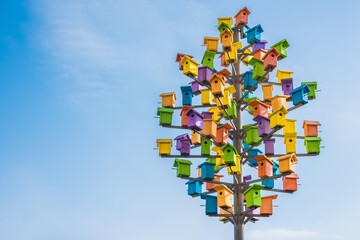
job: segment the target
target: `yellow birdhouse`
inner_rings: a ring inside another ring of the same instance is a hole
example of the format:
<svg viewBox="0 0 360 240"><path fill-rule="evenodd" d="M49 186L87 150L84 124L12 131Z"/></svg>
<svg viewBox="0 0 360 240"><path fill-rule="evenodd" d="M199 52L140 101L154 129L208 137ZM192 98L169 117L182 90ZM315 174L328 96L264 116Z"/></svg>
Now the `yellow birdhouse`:
<svg viewBox="0 0 360 240"><path fill-rule="evenodd" d="M282 156L277 159L278 162L279 160L279 172L282 173L289 172L294 173L295 171L295 163L298 161L296 156L293 152L293 154L289 154Z"/></svg>
<svg viewBox="0 0 360 240"><path fill-rule="evenodd" d="M157 139L157 146L159 149L159 156L165 155L169 155L171 154L172 140L173 139Z"/></svg>
<svg viewBox="0 0 360 240"><path fill-rule="evenodd" d="M263 100L271 100L272 96L273 89L273 85L271 84L263 84L262 86L263 96Z"/></svg>
<svg viewBox="0 0 360 240"><path fill-rule="evenodd" d="M237 63L238 57L238 55L237 50L242 48L242 44L241 42L237 42L232 44L231 51L227 53L223 54L225 55L225 62L226 64L233 63ZM229 57L230 54L230 59Z"/></svg>
<svg viewBox="0 0 360 240"><path fill-rule="evenodd" d="M287 133L289 134L284 134L284 142L286 146L286 153L296 153L296 146L297 134L295 133Z"/></svg>
<svg viewBox="0 0 360 240"><path fill-rule="evenodd" d="M241 172L240 165L241 167L240 159L240 155L236 155L236 165L231 167L233 168L232 169L235 174L240 174ZM231 171L230 167L227 167L227 169L228 175L232 175L232 171Z"/></svg>
<svg viewBox="0 0 360 240"><path fill-rule="evenodd" d="M207 112L212 112L213 114L212 116L213 120L219 123L221 123L221 119L220 122L218 122L221 117L219 115L219 109L216 107L212 107L210 108L209 108Z"/></svg>
<svg viewBox="0 0 360 240"><path fill-rule="evenodd" d="M250 55L249 55L243 59L243 63L246 65L248 65L249 61L254 57ZM248 48L246 49L245 49L244 53L246 54L250 54L253 52Z"/></svg>
<svg viewBox="0 0 360 240"><path fill-rule="evenodd" d="M214 186L214 190L216 190L217 194L218 206L221 207L229 208L233 207L233 199L232 197L233 191L226 186L222 184L221 184Z"/></svg>
<svg viewBox="0 0 360 240"><path fill-rule="evenodd" d="M216 97L223 97L224 95L224 89L225 83L222 77L221 78L218 74L214 73L209 80L209 81L211 85L212 90L212 94Z"/></svg>
<svg viewBox="0 0 360 240"><path fill-rule="evenodd" d="M204 37L204 45L206 45L206 50L209 51L213 51L217 52L218 50L218 46L219 38L213 37Z"/></svg>
<svg viewBox="0 0 360 240"><path fill-rule="evenodd" d="M216 146L211 149L211 150L215 152L217 156L220 156L220 158L216 158L216 166L225 166L224 154L221 147Z"/></svg>
<svg viewBox="0 0 360 240"><path fill-rule="evenodd" d="M270 128L273 129L276 127L284 127L286 125L286 121L285 117L288 112L286 108L282 106L281 108L275 111L269 116L270 120Z"/></svg>
<svg viewBox="0 0 360 240"><path fill-rule="evenodd" d="M231 27L233 23L233 18L231 17L222 17L218 18L218 26L220 26L223 21L226 25L227 24L231 29Z"/></svg>
<svg viewBox="0 0 360 240"><path fill-rule="evenodd" d="M199 90L201 91L201 103L204 105L211 105L212 98L212 94L211 89L209 89L205 88L207 89L203 89Z"/></svg>
<svg viewBox="0 0 360 240"><path fill-rule="evenodd" d="M191 77L196 77L198 74L198 67L200 64L186 55L182 58L182 59L180 63L183 64L183 74L184 74Z"/></svg>
<svg viewBox="0 0 360 240"><path fill-rule="evenodd" d="M203 130L201 131L203 134L212 138L215 138L217 133L217 123L211 118L209 119L203 119Z"/></svg>
<svg viewBox="0 0 360 240"><path fill-rule="evenodd" d="M220 214L229 214L229 217L231 217L231 216L229 212L224 210L225 209L220 208ZM228 219L225 217L220 217L219 220L221 221L225 221ZM231 211L233 211L233 207L232 207L228 209Z"/></svg>
<svg viewBox="0 0 360 240"><path fill-rule="evenodd" d="M286 134L296 133L295 128L295 122L298 120L294 120L288 119L286 120L286 124L284 128L283 127L283 132L284 136Z"/></svg>
<svg viewBox="0 0 360 240"><path fill-rule="evenodd" d="M201 144L201 138L200 134L196 133L198 132L192 131L191 138L192 144L197 145L197 144Z"/></svg>
<svg viewBox="0 0 360 240"><path fill-rule="evenodd" d="M160 97L162 97L162 107L164 108L168 107L173 108L175 107L176 93L174 92L170 93L166 93L160 94Z"/></svg>
<svg viewBox="0 0 360 240"><path fill-rule="evenodd" d="M281 79L284 79L291 78L291 74L295 73L292 71L286 70L282 70L278 69L277 72L276 76L278 80L278 83L281 83Z"/></svg>
<svg viewBox="0 0 360 240"><path fill-rule="evenodd" d="M274 111L275 111L282 107L282 106L286 108L287 110L287 103L286 99L290 97L289 96L281 95L277 95L272 98L271 97L271 102L273 110Z"/></svg>
<svg viewBox="0 0 360 240"><path fill-rule="evenodd" d="M231 100L232 100L231 94L234 94L236 91L235 87L232 85L230 86L225 88L224 91L224 96L220 98L222 103L225 107L225 108L229 108L231 104ZM218 101L217 99L217 105L220 109L221 107L220 101Z"/></svg>

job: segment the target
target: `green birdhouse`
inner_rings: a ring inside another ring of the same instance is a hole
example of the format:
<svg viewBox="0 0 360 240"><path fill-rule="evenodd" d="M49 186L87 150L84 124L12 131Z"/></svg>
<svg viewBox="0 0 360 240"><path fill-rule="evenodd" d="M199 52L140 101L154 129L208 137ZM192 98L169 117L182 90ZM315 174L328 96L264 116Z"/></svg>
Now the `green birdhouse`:
<svg viewBox="0 0 360 240"><path fill-rule="evenodd" d="M223 112L223 116L226 120L230 120L229 119L230 116L230 119L236 119L237 117L237 104L235 100L231 100L230 108L226 109L226 110L228 114L228 115L227 115L224 110ZM229 115L229 117L227 116Z"/></svg>
<svg viewBox="0 0 360 240"><path fill-rule="evenodd" d="M226 165L229 166L235 166L236 164L236 155L238 154L236 148L230 144L228 142L222 149L222 150L224 154L224 160Z"/></svg>
<svg viewBox="0 0 360 240"><path fill-rule="evenodd" d="M246 197L246 206L247 208L256 207L261 207L261 188L262 190L265 186L264 185L254 184L244 192L244 193Z"/></svg>
<svg viewBox="0 0 360 240"><path fill-rule="evenodd" d="M317 88L317 82L315 81L313 82L301 82L301 85L305 85L305 84L309 87L310 91L309 95L308 93L308 98L316 99L316 93L315 95Z"/></svg>
<svg viewBox="0 0 360 240"><path fill-rule="evenodd" d="M287 57L287 49L290 45L286 39L283 40L277 43L272 46L271 47L271 48L275 48L280 54L277 59L278 61Z"/></svg>
<svg viewBox="0 0 360 240"><path fill-rule="evenodd" d="M255 58L252 58L249 62L249 64L253 66L253 78L254 80L258 80L260 78L264 75L265 75L266 71L264 69L264 65L263 61L259 60ZM261 81L264 81L268 78L266 77Z"/></svg>
<svg viewBox="0 0 360 240"><path fill-rule="evenodd" d="M205 155L206 156L210 155L212 142L209 140L202 137L201 138L201 155Z"/></svg>
<svg viewBox="0 0 360 240"><path fill-rule="evenodd" d="M319 154L320 152L320 144L322 139L319 137L305 137L304 144L306 146L306 150L308 154L313 153Z"/></svg>
<svg viewBox="0 0 360 240"><path fill-rule="evenodd" d="M258 128L257 126L253 126L249 127L251 124L247 125L245 125L244 124L243 129L247 128L246 131L246 140L245 138L246 143L250 145L257 142L261 139L259 136L258 132Z"/></svg>
<svg viewBox="0 0 360 240"><path fill-rule="evenodd" d="M191 168L192 162L188 160L179 159L175 159L173 166L177 168L177 177L182 177L184 176L189 177L191 173Z"/></svg>
<svg viewBox="0 0 360 240"><path fill-rule="evenodd" d="M216 164L216 158L207 158L206 161L207 162ZM220 167L215 165L214 168L214 169L216 172L219 168Z"/></svg>
<svg viewBox="0 0 360 240"><path fill-rule="evenodd" d="M202 66L207 66L212 69L214 69L214 65L213 61L216 54L216 52L212 51L205 51L204 55L201 62Z"/></svg>
<svg viewBox="0 0 360 240"><path fill-rule="evenodd" d="M234 33L230 26L227 24L223 22L218 26L218 29L220 33L220 34L225 30L227 30L233 34Z"/></svg>
<svg viewBox="0 0 360 240"><path fill-rule="evenodd" d="M174 112L174 110L170 108L158 108L157 113L158 116L160 116L160 121L159 125L171 125L172 123L172 116Z"/></svg>

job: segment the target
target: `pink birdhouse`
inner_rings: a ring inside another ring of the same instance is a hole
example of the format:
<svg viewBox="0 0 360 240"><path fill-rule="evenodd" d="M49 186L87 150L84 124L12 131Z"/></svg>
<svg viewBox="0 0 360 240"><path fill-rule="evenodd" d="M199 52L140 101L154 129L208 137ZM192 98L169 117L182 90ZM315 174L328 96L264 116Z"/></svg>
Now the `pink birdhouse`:
<svg viewBox="0 0 360 240"><path fill-rule="evenodd" d="M265 54L262 60L264 61L264 70L266 71L270 71L272 72L277 66L277 59L280 54L279 53L275 48L272 48Z"/></svg>
<svg viewBox="0 0 360 240"><path fill-rule="evenodd" d="M248 16L249 16L251 12L245 7L243 8L234 16L236 20L236 26L241 25L245 26L246 25L248 24Z"/></svg>

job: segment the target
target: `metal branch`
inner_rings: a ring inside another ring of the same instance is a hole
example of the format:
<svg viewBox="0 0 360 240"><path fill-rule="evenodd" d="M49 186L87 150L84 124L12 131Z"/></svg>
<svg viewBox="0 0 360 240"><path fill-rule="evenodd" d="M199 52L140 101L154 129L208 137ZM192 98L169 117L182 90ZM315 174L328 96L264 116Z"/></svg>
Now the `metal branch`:
<svg viewBox="0 0 360 240"><path fill-rule="evenodd" d="M278 189L268 188L266 187L261 190L265 191L269 191L273 192L284 193L293 194L294 191L284 190Z"/></svg>
<svg viewBox="0 0 360 240"><path fill-rule="evenodd" d="M195 105L190 107L199 108L205 108L217 106L216 104L211 104L207 105L208 104L204 105ZM182 109L182 105L181 107L179 106L177 107L171 108L175 110L178 109Z"/></svg>
<svg viewBox="0 0 360 240"><path fill-rule="evenodd" d="M301 153L299 154L295 153L296 155L296 157L306 157L315 156L319 155L315 153L308 153L310 154L305 153ZM280 157L285 155L289 153L285 153L283 154L265 154L265 156L270 157ZM246 155L248 156L243 156L243 158L253 158L257 156L258 155Z"/></svg>
<svg viewBox="0 0 360 240"><path fill-rule="evenodd" d="M274 134L273 137L280 137L284 138L286 136L279 134ZM297 136L297 139L305 139L305 137L303 136Z"/></svg>
<svg viewBox="0 0 360 240"><path fill-rule="evenodd" d="M229 120L235 131L237 130L237 129L233 122L230 118L230 116L227 111L220 98L221 97L217 97L217 98L220 103L222 108L226 114Z"/></svg>
<svg viewBox="0 0 360 240"><path fill-rule="evenodd" d="M284 176L290 175L292 173L290 172L286 172L278 175L275 175L270 177L266 177L259 179L254 180L246 182L244 182L240 185L244 186L247 186L253 183L269 180L274 179L280 178Z"/></svg>
<svg viewBox="0 0 360 240"><path fill-rule="evenodd" d="M184 179L196 181L200 182L204 182L218 184L224 184L224 185L232 187L235 184L226 182L219 181L215 181L204 179L189 177L183 176L180 178Z"/></svg>

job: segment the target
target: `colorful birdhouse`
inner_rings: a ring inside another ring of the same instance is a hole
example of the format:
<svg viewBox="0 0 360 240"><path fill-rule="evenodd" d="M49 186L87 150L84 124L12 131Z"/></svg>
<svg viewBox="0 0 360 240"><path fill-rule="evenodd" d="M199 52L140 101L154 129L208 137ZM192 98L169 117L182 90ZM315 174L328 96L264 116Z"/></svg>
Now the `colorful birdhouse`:
<svg viewBox="0 0 360 240"><path fill-rule="evenodd" d="M261 200L260 214L267 215L272 215L273 213L273 201L275 198L276 200L278 195L272 195L270 196L262 197Z"/></svg>
<svg viewBox="0 0 360 240"><path fill-rule="evenodd" d="M201 132L205 135L211 138L215 138L216 136L217 130L217 126L216 122L212 119L212 114L214 113L205 112L209 114L210 114L210 118L204 118L203 123L203 130Z"/></svg>
<svg viewBox="0 0 360 240"><path fill-rule="evenodd" d="M263 181L260 183L265 186L267 188L272 188L270 189L274 188L275 184L275 179L271 179ZM277 175L278 174L277 172L279 167L277 163L273 161L272 162L274 163L273 168L273 176Z"/></svg>
<svg viewBox="0 0 360 240"><path fill-rule="evenodd" d="M262 100L256 97L248 97L250 98L245 97L247 98L243 99L244 102L249 103L255 100L261 101ZM248 112L252 115L253 115L252 110L253 112L253 108L249 105L248 104L248 109L252 112ZM247 95L249 96L251 93L251 92Z"/></svg>
<svg viewBox="0 0 360 240"><path fill-rule="evenodd" d="M172 140L173 139L157 139L157 146L159 149L159 156L165 155L169 155L171 154Z"/></svg>
<svg viewBox="0 0 360 240"><path fill-rule="evenodd" d="M305 85L305 84L309 87L310 91L310 94L309 92L308 97L312 99L316 99L316 93L315 95L317 88L317 82L315 81L313 82L302 82L301 85Z"/></svg>
<svg viewBox="0 0 360 240"><path fill-rule="evenodd" d="M224 156L225 164L228 166L235 166L236 164L236 155L238 155L237 151L235 147L228 143L222 148L223 154L224 152Z"/></svg>
<svg viewBox="0 0 360 240"><path fill-rule="evenodd" d="M201 194L202 192L202 188L203 182L196 181L192 180L190 180L186 182L186 185L188 185L188 195L192 196L197 194Z"/></svg>
<svg viewBox="0 0 360 240"><path fill-rule="evenodd" d="M277 66L277 64L279 53L275 48L271 48L263 57L261 60L263 60L264 64L264 70L272 72Z"/></svg>
<svg viewBox="0 0 360 240"><path fill-rule="evenodd" d="M271 133L270 123L270 119L269 118L259 114L253 120L258 123L258 135L259 137L263 137Z"/></svg>
<svg viewBox="0 0 360 240"><path fill-rule="evenodd" d="M306 150L308 154L319 154L320 152L320 144L322 139L319 137L305 137L304 145L306 146Z"/></svg>
<svg viewBox="0 0 360 240"><path fill-rule="evenodd" d="M231 26L224 22L220 23L219 24L219 25L217 29L219 30L220 34L224 32L224 31L228 31L232 34L234 33L232 29L231 30Z"/></svg>
<svg viewBox="0 0 360 240"><path fill-rule="evenodd" d="M192 87L190 86L181 86L180 89L181 87L182 97L182 104L185 105L190 105L191 107L192 103L192 99L194 95L192 89Z"/></svg>
<svg viewBox="0 0 360 240"><path fill-rule="evenodd" d="M189 177L191 174L191 168L192 162L188 160L179 159L175 159L173 166L174 167L176 167L177 171L177 177Z"/></svg>
<svg viewBox="0 0 360 240"><path fill-rule="evenodd" d="M236 155L236 165L231 167L232 168L228 167L227 168L228 175L233 175L233 173L236 174L240 174L241 172L241 164L240 159L241 161L240 155Z"/></svg>
<svg viewBox="0 0 360 240"><path fill-rule="evenodd" d="M221 32L220 36L220 40L224 51L226 52L231 51L233 41L233 37L232 32L227 29L226 29L222 32Z"/></svg>
<svg viewBox="0 0 360 240"><path fill-rule="evenodd" d="M201 138L201 155L204 156L209 156L210 154L211 147L212 143L211 141L202 137Z"/></svg>
<svg viewBox="0 0 360 240"><path fill-rule="evenodd" d="M183 64L181 62L182 59L185 55L192 59L193 57L193 56L185 54L177 53L176 62L180 63L179 64L179 70L183 70Z"/></svg>
<svg viewBox="0 0 360 240"><path fill-rule="evenodd" d="M236 119L237 117L237 105L235 100L231 100L231 103L229 108L227 108L227 115L224 110L223 113L223 117L227 120L232 119Z"/></svg>
<svg viewBox="0 0 360 240"><path fill-rule="evenodd" d="M237 47L239 43L241 44L241 42L237 42L238 43L232 43L231 50L228 50L226 54L225 52L225 62L228 63L236 63L238 58L238 55L237 50L241 48Z"/></svg>
<svg viewBox="0 0 360 240"><path fill-rule="evenodd" d="M293 90L293 79L291 78L287 78L289 79L282 79L281 82L282 90L284 93L284 95L291 95L291 91Z"/></svg>
<svg viewBox="0 0 360 240"><path fill-rule="evenodd" d="M204 37L204 45L206 45L206 50L209 51L213 51L217 52L218 48L218 46L219 38L213 37Z"/></svg>
<svg viewBox="0 0 360 240"><path fill-rule="evenodd" d="M246 153L250 156L258 156L263 154L263 152L261 150L254 148L250 150ZM256 161L254 157L250 158L249 158L248 162L254 166L258 166L258 162ZM244 148L245 151L248 147L245 147L247 148Z"/></svg>
<svg viewBox="0 0 360 240"><path fill-rule="evenodd" d="M201 179L212 180L214 179L214 173L215 175L214 168L216 164L215 163L205 162L198 166L201 170Z"/></svg>
<svg viewBox="0 0 360 240"><path fill-rule="evenodd" d="M199 130L199 131L203 129L203 117L200 113L193 109L189 109L187 113L186 114L188 117L188 128L192 129L193 130Z"/></svg>
<svg viewBox="0 0 360 240"><path fill-rule="evenodd" d="M198 67L200 64L196 62L196 61L185 55L182 59L180 63L183 64L183 74L184 74L190 77L196 77L198 74Z"/></svg>
<svg viewBox="0 0 360 240"><path fill-rule="evenodd" d="M256 156L255 159L258 163L258 176L261 178L265 177L269 177L273 176L273 172L272 168L274 164L273 162L264 155L259 155L261 156Z"/></svg>
<svg viewBox="0 0 360 240"><path fill-rule="evenodd" d="M218 212L217 200L217 196L214 196L206 194L200 194L201 199L204 199L205 201L205 211L206 215L215 214L219 213Z"/></svg>
<svg viewBox="0 0 360 240"><path fill-rule="evenodd" d="M252 58L249 62L249 64L253 66L253 79L256 80L257 80L262 77L266 74L266 71L264 71L264 66L263 61L259 60L255 58ZM265 81L267 78L268 77L264 77L263 81Z"/></svg>
<svg viewBox="0 0 360 240"><path fill-rule="evenodd" d="M242 58L242 63L243 61L244 65L248 66L249 61L254 57L251 55L252 51L248 48L244 50L244 53L248 55L244 58Z"/></svg>
<svg viewBox="0 0 360 240"><path fill-rule="evenodd" d="M221 184L214 186L214 189L217 193L217 198L218 206L220 207L229 208L233 207L233 203L232 198L233 191L226 186L222 184Z"/></svg>
<svg viewBox="0 0 360 240"><path fill-rule="evenodd" d="M226 62L225 59L225 55L224 54L220 54L218 58L220 58L220 65L224 67L228 67L229 65L230 64Z"/></svg>
<svg viewBox="0 0 360 240"><path fill-rule="evenodd" d="M217 73L213 74L209 81L211 85L212 93L215 97L223 97L224 95L224 89L225 83L222 77L221 78Z"/></svg>
<svg viewBox="0 0 360 240"><path fill-rule="evenodd" d="M157 113L158 116L160 116L160 121L159 125L171 125L172 121L172 116L174 112L174 110L170 108L158 108Z"/></svg>
<svg viewBox="0 0 360 240"><path fill-rule="evenodd" d="M175 107L176 93L174 92L170 93L166 93L160 94L160 97L162 97L162 107L165 108L173 108Z"/></svg>
<svg viewBox="0 0 360 240"><path fill-rule="evenodd" d="M259 60L263 60L263 57L266 55L267 51L263 49L259 49L252 52L254 58L258 59Z"/></svg>
<svg viewBox="0 0 360 240"><path fill-rule="evenodd" d="M216 146L211 149L211 150L215 152L217 156L220 156L220 158L216 158L216 166L220 167L225 166L224 154L221 147Z"/></svg>
<svg viewBox="0 0 360 240"><path fill-rule="evenodd" d="M233 18L231 17L221 17L219 18L218 19L218 25L221 25L223 23L227 24L230 28L231 27L233 23Z"/></svg>
<svg viewBox="0 0 360 240"><path fill-rule="evenodd" d="M263 185L255 184L254 184L244 192L244 193L246 197L246 207L248 208L257 207L261 207L261 189L265 188L264 187Z"/></svg>
<svg viewBox="0 0 360 240"><path fill-rule="evenodd" d="M286 153L296 153L296 146L297 134L295 133L286 133L288 134L284 134L284 143L286 146Z"/></svg>
<svg viewBox="0 0 360 240"><path fill-rule="evenodd" d="M236 91L235 87L232 85L229 86L225 88L224 89L224 96L220 98L222 103L225 108L229 108L231 104L231 94L234 94ZM217 106L221 108L221 103L220 106Z"/></svg>
<svg viewBox="0 0 360 240"><path fill-rule="evenodd" d="M216 73L225 80L226 80L227 77L231 75L231 72L225 68L221 70Z"/></svg>
<svg viewBox="0 0 360 240"><path fill-rule="evenodd" d="M285 39L281 41L272 46L271 48L275 48L279 53L278 61L279 59L279 61L287 57L287 48L290 46L286 39Z"/></svg>
<svg viewBox="0 0 360 240"><path fill-rule="evenodd" d="M258 100L253 100L253 101L248 104L248 105L252 107L253 116L256 117L258 115L260 115L267 116L268 112L268 106L260 101Z"/></svg>
<svg viewBox="0 0 360 240"><path fill-rule="evenodd" d="M281 108L282 106L287 109L287 98L289 98L289 96L281 95L277 95L272 98L271 99L271 103L273 110L274 111L275 111Z"/></svg>
<svg viewBox="0 0 360 240"><path fill-rule="evenodd" d="M243 176L243 182L247 182L251 180L252 178L252 176L250 175L245 175L247 176Z"/></svg>
<svg viewBox="0 0 360 240"><path fill-rule="evenodd" d="M204 84L207 85L209 84L209 80L213 74L213 70L209 67L207 66L200 66L198 70L198 80Z"/></svg>
<svg viewBox="0 0 360 240"><path fill-rule="evenodd" d="M234 17L236 20L236 21L235 25L237 26L241 25L239 26L244 26L248 24L248 16L249 16L251 12L245 7L241 9Z"/></svg>
<svg viewBox="0 0 360 240"><path fill-rule="evenodd" d="M289 134L296 133L295 128L295 124L297 120L286 119L286 124L283 129L283 134L286 135L284 134Z"/></svg>
<svg viewBox="0 0 360 240"><path fill-rule="evenodd" d="M278 69L277 72L276 76L278 80L278 84L279 82L280 84L282 79L286 79L291 78L291 74L295 73L292 71L286 70L282 70Z"/></svg>
<svg viewBox="0 0 360 240"><path fill-rule="evenodd" d="M274 154L274 150L275 138L269 138L271 139L264 140L265 150L265 154L268 155L272 155Z"/></svg>
<svg viewBox="0 0 360 240"><path fill-rule="evenodd" d="M227 211L221 208L220 209L220 214L224 214L228 215L228 217L224 216L219 217L219 221L226 221L230 216L231 218L231 214ZM229 208L227 210L233 211L233 207Z"/></svg>
<svg viewBox="0 0 360 240"><path fill-rule="evenodd" d="M205 53L204 54L201 62L202 66L206 66L212 69L214 69L214 64L213 62L216 52L212 51L205 51Z"/></svg>
<svg viewBox="0 0 360 240"><path fill-rule="evenodd" d="M297 185L298 187L297 180L298 179L299 179L298 175L294 173L291 174L286 176L285 175L282 179L283 183L283 190L289 191L293 191L293 192L297 191Z"/></svg>
<svg viewBox="0 0 360 240"><path fill-rule="evenodd" d="M273 85L271 84L264 84L262 85L263 97L264 101L267 100L271 100L272 96L273 98L272 94L273 90Z"/></svg>
<svg viewBox="0 0 360 240"><path fill-rule="evenodd" d="M214 141L221 145L224 145L228 143L228 140L229 130L233 129L233 128L230 124L226 123L226 124L218 126L217 129L216 139L215 137L214 140Z"/></svg>
<svg viewBox="0 0 360 240"><path fill-rule="evenodd" d="M305 120L302 127L304 130L304 136L307 137L318 137L318 126L321 126L320 122L316 121L309 121Z"/></svg>
<svg viewBox="0 0 360 240"><path fill-rule="evenodd" d="M298 160L297 159L296 155L293 152L292 154L288 154L280 157L276 160L279 162L279 169L280 173L284 173L289 172L294 173L295 171L295 165Z"/></svg>
<svg viewBox="0 0 360 240"><path fill-rule="evenodd" d="M207 182L206 185L206 190L210 191L213 190L216 185L219 185L217 184ZM215 173L213 181L218 182L219 182L222 177L224 177L224 175L216 174Z"/></svg>
<svg viewBox="0 0 360 240"><path fill-rule="evenodd" d="M191 140L193 145L197 145L201 143L200 136L201 138L200 134L199 134L196 132L192 130L191 136Z"/></svg>
<svg viewBox="0 0 360 240"><path fill-rule="evenodd" d="M257 126L251 126L251 124L247 125L244 125L243 128L244 130L246 127L246 137L245 142L250 145L251 145L259 141L261 138L259 137L258 128Z"/></svg>
<svg viewBox="0 0 360 240"><path fill-rule="evenodd" d="M196 81L193 81L189 84L191 84L191 86L193 94L197 96L197 95L201 94L201 91L204 87L201 85Z"/></svg>
<svg viewBox="0 0 360 240"><path fill-rule="evenodd" d="M256 80L253 79L253 73L252 71L248 71L244 73L242 77L243 77L244 81L244 89L248 90L255 85L255 87L251 90L254 91L258 88L258 86L256 83Z"/></svg>
<svg viewBox="0 0 360 240"><path fill-rule="evenodd" d="M274 129L276 127L284 127L286 125L286 121L285 117L288 112L286 108L283 105L281 108L275 111L269 116L270 120L270 125L271 129Z"/></svg>
<svg viewBox="0 0 360 240"><path fill-rule="evenodd" d="M255 43L252 47L253 52L260 49L264 49L266 48L266 44L269 43L265 40L261 40L260 42Z"/></svg>
<svg viewBox="0 0 360 240"><path fill-rule="evenodd" d="M193 106L183 105L182 109L180 113L181 119L181 125L184 126L188 126L188 116L186 114L189 109L193 109L194 108Z"/></svg>
<svg viewBox="0 0 360 240"><path fill-rule="evenodd" d="M219 115L219 109L216 107L212 107L208 109L208 112L212 112L213 114L212 116L214 121L218 122L217 123L221 122L221 117Z"/></svg>
<svg viewBox="0 0 360 240"><path fill-rule="evenodd" d="M292 96L293 105L295 106L301 103L303 104L307 104L308 102L308 96L310 92L310 91L309 87L305 84L306 85L302 85L294 89L290 92L290 96L291 94Z"/></svg>
<svg viewBox="0 0 360 240"><path fill-rule="evenodd" d="M192 143L190 138L188 134L183 134L178 136L173 140L176 140L176 149L180 151L181 155L189 155L190 153L190 147Z"/></svg>
<svg viewBox="0 0 360 240"><path fill-rule="evenodd" d="M247 38L247 42L250 44L254 42L260 42L261 40L261 33L263 33L264 32L260 24L246 31Z"/></svg>
<svg viewBox="0 0 360 240"><path fill-rule="evenodd" d="M206 89L208 88L200 90L201 92L201 104L206 105L211 105L212 101L212 94L211 89Z"/></svg>

